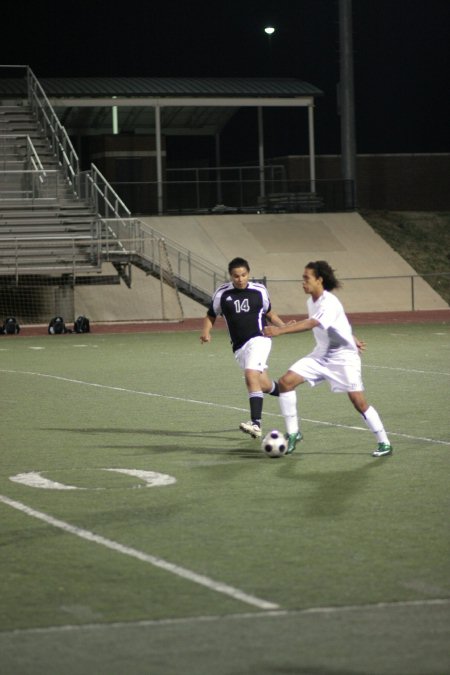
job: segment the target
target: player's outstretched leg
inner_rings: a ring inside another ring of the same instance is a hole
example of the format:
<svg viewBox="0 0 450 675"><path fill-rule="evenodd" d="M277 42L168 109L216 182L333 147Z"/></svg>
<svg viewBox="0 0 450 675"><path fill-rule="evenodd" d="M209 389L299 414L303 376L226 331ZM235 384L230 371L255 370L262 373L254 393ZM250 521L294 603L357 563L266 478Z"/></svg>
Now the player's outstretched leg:
<svg viewBox="0 0 450 675"><path fill-rule="evenodd" d="M279 399L280 409L284 417L287 434L286 432L286 437L288 444L287 454L291 454L295 449L297 442L302 441L302 435L299 429L299 426L297 410L297 398L295 390L280 393Z"/></svg>
<svg viewBox="0 0 450 675"><path fill-rule="evenodd" d="M378 413L373 406L369 406L365 412L361 413L368 428L373 432L377 439L378 443L376 450L372 452L372 457L379 457L391 455L393 451L393 447L390 443L382 422Z"/></svg>
<svg viewBox="0 0 450 675"><path fill-rule="evenodd" d="M364 392L361 390L348 393L349 398L356 410L360 413L369 429L375 436L378 442L377 449L372 452L372 456L377 457L392 455L393 448L389 440L383 424L379 415L375 408L367 403Z"/></svg>

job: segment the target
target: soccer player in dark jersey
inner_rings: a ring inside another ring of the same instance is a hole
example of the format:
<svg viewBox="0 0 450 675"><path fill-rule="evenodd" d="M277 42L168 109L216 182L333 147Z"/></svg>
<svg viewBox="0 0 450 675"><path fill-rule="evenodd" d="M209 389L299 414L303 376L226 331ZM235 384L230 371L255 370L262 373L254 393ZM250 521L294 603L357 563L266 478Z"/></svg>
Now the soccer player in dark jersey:
<svg viewBox="0 0 450 675"><path fill-rule="evenodd" d="M264 392L278 397L278 385L270 379L267 373L267 362L272 345L271 339L264 336L263 331L268 321L275 326L282 327L286 324L272 309L267 289L262 283L250 281L249 277L250 269L249 264L244 258L236 257L229 264L228 269L230 281L219 286L214 293L204 321L200 339L201 343L207 343L211 341L210 333L218 315L222 315L226 321L235 358L240 367L244 370L250 409L250 421L241 423L239 429L255 438L261 437L261 422Z"/></svg>

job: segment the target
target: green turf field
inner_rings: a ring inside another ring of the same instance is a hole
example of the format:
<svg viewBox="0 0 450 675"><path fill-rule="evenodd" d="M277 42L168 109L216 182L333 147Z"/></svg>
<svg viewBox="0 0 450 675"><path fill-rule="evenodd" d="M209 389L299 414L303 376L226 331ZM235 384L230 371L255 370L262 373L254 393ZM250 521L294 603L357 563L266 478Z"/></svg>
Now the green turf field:
<svg viewBox="0 0 450 675"><path fill-rule="evenodd" d="M0 338L1 417L0 528L0 675L254 675L443 675L449 672L449 434L450 332L449 324L358 326L357 335L367 341L363 373L369 401L379 410L394 446L393 457L372 459L375 440L344 395L332 395L325 384L315 390L303 385L298 391L305 439L292 456L274 460L264 457L258 443L236 430L248 417L247 398L241 372L234 363L226 332L216 330L211 344L200 346L197 333L101 334ZM313 346L311 334L279 337L274 341L269 370L276 377ZM284 429L276 398L265 397L264 427Z"/></svg>

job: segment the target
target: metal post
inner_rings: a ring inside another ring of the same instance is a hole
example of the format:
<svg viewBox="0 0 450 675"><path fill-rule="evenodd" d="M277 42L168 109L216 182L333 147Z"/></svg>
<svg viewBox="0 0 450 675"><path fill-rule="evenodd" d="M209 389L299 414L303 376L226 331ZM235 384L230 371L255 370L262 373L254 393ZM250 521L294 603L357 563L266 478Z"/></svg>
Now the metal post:
<svg viewBox="0 0 450 675"><path fill-rule="evenodd" d="M201 200L200 191L200 179L199 168L195 168L195 175L196 195L196 208L199 209L200 207L200 198Z"/></svg>
<svg viewBox="0 0 450 675"><path fill-rule="evenodd" d="M339 0L339 31L340 53L340 83L339 90L341 122L341 137L342 173L345 184L345 207L349 210L355 208L356 188L351 189L356 183L356 152L355 129L354 90L353 65L352 20L352 0Z"/></svg>
<svg viewBox="0 0 450 675"><path fill-rule="evenodd" d="M112 108L112 127L113 135L117 135L119 134L118 121L118 109L117 105L113 105Z"/></svg>
<svg viewBox="0 0 450 675"><path fill-rule="evenodd" d="M220 133L215 133L215 148L216 162L217 172L216 177L217 203L222 205L222 193L221 174L220 165L221 161L220 144Z"/></svg>
<svg viewBox="0 0 450 675"><path fill-rule="evenodd" d="M189 289L193 288L192 287L192 273L191 256L191 252L192 251L188 250L187 255L188 275L189 285Z"/></svg>
<svg viewBox="0 0 450 675"><path fill-rule="evenodd" d="M163 320L166 320L165 306L164 293L164 282L162 264L162 240L158 238L158 248L160 280L160 286L161 304L162 316Z"/></svg>
<svg viewBox="0 0 450 675"><path fill-rule="evenodd" d="M244 185L243 180L242 168L239 168L239 205L241 206L243 205L244 193ZM264 190L264 185L263 188Z"/></svg>
<svg viewBox="0 0 450 675"><path fill-rule="evenodd" d="M309 148L309 162L310 184L310 189L313 194L316 190L315 184L316 178L315 153L314 123L314 108L312 105L308 107L308 126Z"/></svg>
<svg viewBox="0 0 450 675"><path fill-rule="evenodd" d="M261 106L258 106L257 110L258 116L258 139L259 161L259 170L260 192L261 197L265 196L264 155L264 149L263 126L263 111Z"/></svg>
<svg viewBox="0 0 450 675"><path fill-rule="evenodd" d="M157 103L155 106L155 124L156 146L156 157L157 179L157 197L158 215L163 215L163 194L162 171L161 128L160 107Z"/></svg>

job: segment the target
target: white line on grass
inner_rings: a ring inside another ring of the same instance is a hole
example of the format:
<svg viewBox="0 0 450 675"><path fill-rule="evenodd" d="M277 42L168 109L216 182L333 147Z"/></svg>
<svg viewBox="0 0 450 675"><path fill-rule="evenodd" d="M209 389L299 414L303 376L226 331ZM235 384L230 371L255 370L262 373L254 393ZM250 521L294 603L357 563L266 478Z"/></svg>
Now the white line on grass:
<svg viewBox="0 0 450 675"><path fill-rule="evenodd" d="M388 366L370 365L363 365L363 368L381 369L385 369L394 371L398 371L417 374L437 375L450 376L450 373L439 371L422 370L406 368Z"/></svg>
<svg viewBox="0 0 450 675"><path fill-rule="evenodd" d="M0 372L5 372L30 375L58 380L68 382L72 384L78 384L126 393L151 397L161 398L189 403L245 412L245 408L234 406L193 399L131 389L109 385L100 384L59 376L29 371L0 370ZM301 418L306 422L338 428L367 432L367 428L358 426L347 425L306 418ZM450 445L450 442L423 437L419 437L390 431L390 435L439 444ZM280 417L280 414L270 413L264 413L268 416Z"/></svg>
<svg viewBox="0 0 450 675"><path fill-rule="evenodd" d="M272 610L261 612L218 615L207 615L160 619L153 619L125 622L76 624L68 624L61 626L55 626L13 629L8 631L0 631L0 635L43 634L66 632L78 632L95 630L124 629L158 626L229 621L249 620L285 617L292 617L317 614L328 615L353 612L370 611L408 607L417 608L431 606L444 606L450 604L450 599L430 599L426 600L399 601L395 602L382 602L374 604L351 605L345 606L315 607L296 610Z"/></svg>
<svg viewBox="0 0 450 675"><path fill-rule="evenodd" d="M272 610L280 608L277 604L258 598L226 584L215 581L206 576L194 572L165 560L124 545L68 523L31 508L22 503L0 495L0 501L9 506L30 516L78 537L147 563L219 593L229 596L237 600L264 610Z"/></svg>
<svg viewBox="0 0 450 675"><path fill-rule="evenodd" d="M143 396L159 398L193 404L201 405L242 412L249 412L246 408L193 399L131 389L109 385L100 384L54 375L30 371L23 371L4 369L0 369L0 372L6 373L28 375L53 379L74 384L79 384L92 387ZM364 432L369 432L366 427L355 426L329 422L307 418L302 418L302 421L314 424ZM416 441L421 441L436 444L450 446L450 441L446 441L442 440L405 434L388 430L389 435ZM264 415L274 417L280 417L280 414L264 412Z"/></svg>
<svg viewBox="0 0 450 675"><path fill-rule="evenodd" d="M447 441L425 437L421 437L402 433L398 432L393 432L388 429L388 435L398 437L405 438L410 440L427 442L435 444L440 444L450 446L450 441ZM341 428L349 430L353 430L365 432L369 431L367 428L363 427L342 424L310 419L306 418L302 418L302 421L306 421L310 423L333 427L334 428ZM266 413L270 415L272 413Z"/></svg>

